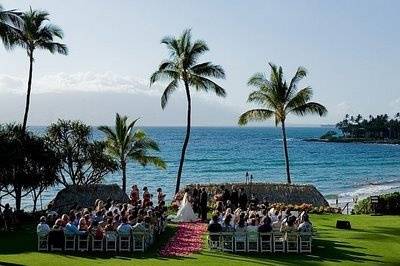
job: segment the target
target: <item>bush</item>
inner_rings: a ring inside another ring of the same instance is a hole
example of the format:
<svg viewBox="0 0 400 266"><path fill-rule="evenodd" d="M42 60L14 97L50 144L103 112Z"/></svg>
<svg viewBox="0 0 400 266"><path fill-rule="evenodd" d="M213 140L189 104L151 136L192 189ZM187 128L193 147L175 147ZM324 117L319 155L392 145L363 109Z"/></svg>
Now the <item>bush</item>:
<svg viewBox="0 0 400 266"><path fill-rule="evenodd" d="M379 198L379 202L377 206L377 212L381 214L392 215L396 215L400 214L400 192L393 192L395 193L390 193L382 195ZM352 211L353 214L370 214L374 212L372 205L369 197L358 202L354 207Z"/></svg>

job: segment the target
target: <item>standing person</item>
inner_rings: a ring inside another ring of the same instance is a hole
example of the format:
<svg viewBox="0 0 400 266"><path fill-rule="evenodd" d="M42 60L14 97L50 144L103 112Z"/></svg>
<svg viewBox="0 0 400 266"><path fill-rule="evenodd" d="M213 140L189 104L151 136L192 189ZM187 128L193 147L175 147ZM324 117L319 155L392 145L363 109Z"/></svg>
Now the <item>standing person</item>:
<svg viewBox="0 0 400 266"><path fill-rule="evenodd" d="M222 196L222 200L225 206L226 202L230 199L230 193L228 189L226 188L224 188Z"/></svg>
<svg viewBox="0 0 400 266"><path fill-rule="evenodd" d="M149 192L147 187L144 187L143 190L144 191L143 194L143 200L142 205L144 208L147 207L148 204L151 200L151 194Z"/></svg>
<svg viewBox="0 0 400 266"><path fill-rule="evenodd" d="M200 212L199 208L200 202L200 195L201 191L198 184L197 184L193 190L192 195L193 205L193 209L195 213L198 213L200 219Z"/></svg>
<svg viewBox="0 0 400 266"><path fill-rule="evenodd" d="M239 198L239 194L237 190L236 186L232 186L232 191L230 197L230 198L231 203L234 207L235 210L238 206Z"/></svg>
<svg viewBox="0 0 400 266"><path fill-rule="evenodd" d="M204 187L201 189L200 200L200 206L201 218L203 222L207 220L207 210L208 196L206 191Z"/></svg>
<svg viewBox="0 0 400 266"><path fill-rule="evenodd" d="M134 185L133 184L132 189L130 196L131 203L133 206L137 206L139 199L139 190L137 186L138 185Z"/></svg>
<svg viewBox="0 0 400 266"><path fill-rule="evenodd" d="M245 211L247 206L247 202L248 200L247 195L243 188L240 188L239 193L239 205L242 210Z"/></svg>

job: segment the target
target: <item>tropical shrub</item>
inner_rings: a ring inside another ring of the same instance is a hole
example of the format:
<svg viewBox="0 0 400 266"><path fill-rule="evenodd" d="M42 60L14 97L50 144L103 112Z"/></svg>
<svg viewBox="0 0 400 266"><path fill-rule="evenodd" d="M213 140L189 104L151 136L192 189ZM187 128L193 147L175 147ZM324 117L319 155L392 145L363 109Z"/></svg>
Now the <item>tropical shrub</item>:
<svg viewBox="0 0 400 266"><path fill-rule="evenodd" d="M93 141L92 136L92 128L79 121L61 120L50 125L45 136L47 142L50 147L56 154L58 158L61 162L61 166L58 171L58 182L66 187L70 185L86 185L100 183L106 175L117 170L117 166L112 157L105 153L106 143L102 141Z"/></svg>
<svg viewBox="0 0 400 266"><path fill-rule="evenodd" d="M382 195L379 198L379 202L377 208L377 212L381 214L392 215L396 215L400 214L400 192L393 192L395 193L390 193ZM358 201L358 202L354 207L352 211L353 214L370 214L374 212L374 209L371 203L371 202L370 198L365 198L365 199Z"/></svg>

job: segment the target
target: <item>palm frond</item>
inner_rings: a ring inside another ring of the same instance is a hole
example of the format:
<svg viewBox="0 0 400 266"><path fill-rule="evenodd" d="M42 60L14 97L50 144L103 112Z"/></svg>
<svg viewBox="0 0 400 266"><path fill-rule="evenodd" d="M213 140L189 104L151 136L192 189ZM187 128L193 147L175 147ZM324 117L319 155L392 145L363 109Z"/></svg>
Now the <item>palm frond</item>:
<svg viewBox="0 0 400 266"><path fill-rule="evenodd" d="M165 108L168 102L168 100L171 94L176 90L178 86L178 82L177 79L175 79L171 81L165 89L162 95L161 100L161 105L162 109L166 109Z"/></svg>
<svg viewBox="0 0 400 266"><path fill-rule="evenodd" d="M206 77L219 78L224 79L225 77L225 73L223 69L220 65L215 65L210 62L206 62L204 63L198 64L192 67L191 68L190 70L197 75Z"/></svg>
<svg viewBox="0 0 400 266"><path fill-rule="evenodd" d="M293 96L286 105L286 109L289 110L305 104L306 103L311 99L313 95L312 88L310 87L306 87L299 91L294 95Z"/></svg>
<svg viewBox="0 0 400 266"><path fill-rule="evenodd" d="M274 111L266 109L253 109L244 113L239 117L239 121L238 124L241 125L246 125L248 122L253 121L264 121L270 118L274 115Z"/></svg>
<svg viewBox="0 0 400 266"><path fill-rule="evenodd" d="M303 116L307 114L318 114L319 116L323 116L327 114L327 108L322 105L318 103L314 102L308 102L304 104L295 108L294 108L289 111L298 115Z"/></svg>
<svg viewBox="0 0 400 266"><path fill-rule="evenodd" d="M202 91L206 91L212 90L217 96L226 97L226 91L220 86L211 80L204 77L195 75L191 75L190 81L189 81L191 85L193 85L197 90Z"/></svg>

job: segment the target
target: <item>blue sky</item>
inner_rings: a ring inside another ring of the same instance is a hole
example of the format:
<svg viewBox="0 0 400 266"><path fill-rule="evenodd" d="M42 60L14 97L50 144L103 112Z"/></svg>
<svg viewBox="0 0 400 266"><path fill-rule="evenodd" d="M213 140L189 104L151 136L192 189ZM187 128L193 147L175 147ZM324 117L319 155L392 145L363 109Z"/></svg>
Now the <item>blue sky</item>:
<svg viewBox="0 0 400 266"><path fill-rule="evenodd" d="M327 117L288 118L290 124L315 124L334 123L346 113L377 114L400 112L400 86L397 81L400 64L399 1L200 1L64 1L2 1L2 5L6 8L28 9L30 5L35 9L45 9L51 14L52 22L62 27L65 33L64 42L69 46L70 55L66 57L39 52L36 56L30 124L48 124L58 117L83 120L93 124L111 123L115 112L122 112L133 117L143 117L143 125L183 125L185 121L185 103L182 93L178 92L164 112L159 105L160 87L147 88L149 76L168 53L159 40L166 35L176 35L186 28L192 28L194 37L206 40L211 50L203 59L212 61L223 66L227 74L226 80L218 82L228 91L228 98L221 100L212 95L195 95L194 110L194 125L235 125L238 115L249 107L245 101L251 89L246 86L247 79L255 72L267 71L267 62L271 61L284 67L288 80L300 64L308 69L309 74L303 85L311 85L314 89L314 99L327 106L329 113ZM2 122L18 121L22 119L23 104L28 62L24 51L18 48L9 53L0 46L0 118Z"/></svg>

